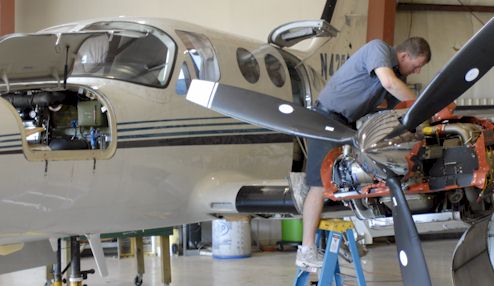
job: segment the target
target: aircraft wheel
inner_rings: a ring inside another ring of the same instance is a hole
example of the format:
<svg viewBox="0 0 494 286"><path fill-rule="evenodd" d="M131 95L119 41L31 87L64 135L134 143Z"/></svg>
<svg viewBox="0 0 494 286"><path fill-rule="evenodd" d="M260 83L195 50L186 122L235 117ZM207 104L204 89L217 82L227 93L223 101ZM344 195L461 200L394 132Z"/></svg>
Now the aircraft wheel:
<svg viewBox="0 0 494 286"><path fill-rule="evenodd" d="M134 280L134 284L137 286L141 286L143 284L143 280L141 275L137 275Z"/></svg>
<svg viewBox="0 0 494 286"><path fill-rule="evenodd" d="M278 243L277 241L277 250L280 251L284 251L284 247L283 243L279 241Z"/></svg>

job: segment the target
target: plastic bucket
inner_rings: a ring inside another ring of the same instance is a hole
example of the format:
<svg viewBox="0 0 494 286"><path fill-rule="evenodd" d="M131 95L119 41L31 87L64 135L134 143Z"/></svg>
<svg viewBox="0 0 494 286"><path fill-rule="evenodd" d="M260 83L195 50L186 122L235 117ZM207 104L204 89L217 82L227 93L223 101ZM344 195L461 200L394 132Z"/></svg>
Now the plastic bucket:
<svg viewBox="0 0 494 286"><path fill-rule="evenodd" d="M282 241L287 242L301 242L303 237L303 224L302 219L286 219L282 220L281 228L282 232Z"/></svg>
<svg viewBox="0 0 494 286"><path fill-rule="evenodd" d="M212 226L212 254L213 258L222 259L226 259L245 258L251 256L251 232L250 221L248 217L242 219L230 220L222 219L214 220Z"/></svg>

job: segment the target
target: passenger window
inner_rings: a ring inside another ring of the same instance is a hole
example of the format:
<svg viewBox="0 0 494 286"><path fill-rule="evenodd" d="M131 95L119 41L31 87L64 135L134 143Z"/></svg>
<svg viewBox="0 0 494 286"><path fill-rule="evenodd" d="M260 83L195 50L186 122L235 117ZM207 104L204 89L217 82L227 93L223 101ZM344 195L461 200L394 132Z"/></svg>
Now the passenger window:
<svg viewBox="0 0 494 286"><path fill-rule="evenodd" d="M177 80L176 87L176 93L179 95L186 95L187 92L191 82L191 78L189 70L187 65L185 61L184 61L181 67L179 75Z"/></svg>
<svg viewBox="0 0 494 286"><path fill-rule="evenodd" d="M177 30L176 32L184 44L187 49L187 52L190 56L194 65L194 68L198 79L205 80L214 81L218 81L220 78L220 71L218 62L212 45L208 38L204 35L185 31Z"/></svg>
<svg viewBox="0 0 494 286"><path fill-rule="evenodd" d="M245 79L249 82L253 84L259 80L260 76L260 70L259 65L253 54L247 50L243 48L237 48L237 62L241 72Z"/></svg>
<svg viewBox="0 0 494 286"><path fill-rule="evenodd" d="M285 77L285 72L281 63L277 58L270 54L267 54L264 59L267 70L269 77L274 85L278 87L282 87L284 85L286 76Z"/></svg>

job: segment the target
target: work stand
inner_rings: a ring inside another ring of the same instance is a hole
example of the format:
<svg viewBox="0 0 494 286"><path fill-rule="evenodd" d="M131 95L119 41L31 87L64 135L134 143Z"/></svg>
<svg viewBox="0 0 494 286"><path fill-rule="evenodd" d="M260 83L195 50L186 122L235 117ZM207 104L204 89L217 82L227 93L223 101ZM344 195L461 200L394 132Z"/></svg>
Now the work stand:
<svg viewBox="0 0 494 286"><path fill-rule="evenodd" d="M316 245L321 246L321 237L326 237L326 244L323 264L319 274L319 280L317 283L318 286L330 286L334 280L336 285L337 286L343 286L343 278L340 269L338 259L340 248L344 233L345 233L348 240L348 244L356 273L356 278L359 286L366 286L366 284L361 264L358 250L354 236L352 222L341 220L321 220L316 238ZM296 271L296 275L293 286L304 286L308 285L310 275L316 269L303 269L298 267Z"/></svg>

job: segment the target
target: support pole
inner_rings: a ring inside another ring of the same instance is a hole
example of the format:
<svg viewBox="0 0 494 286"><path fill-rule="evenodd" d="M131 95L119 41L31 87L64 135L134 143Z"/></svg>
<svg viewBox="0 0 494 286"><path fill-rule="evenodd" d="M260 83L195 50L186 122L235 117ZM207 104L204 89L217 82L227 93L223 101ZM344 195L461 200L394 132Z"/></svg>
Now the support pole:
<svg viewBox="0 0 494 286"><path fill-rule="evenodd" d="M143 249L143 238L142 236L138 236L134 238L135 246L135 254L137 265L137 273L140 278L142 278L144 273L145 273L144 254Z"/></svg>
<svg viewBox="0 0 494 286"><path fill-rule="evenodd" d="M367 42L374 39L380 39L386 42L391 45L393 45L394 39L394 33L396 10L396 0L368 0L368 11L367 34Z"/></svg>
<svg viewBox="0 0 494 286"><path fill-rule="evenodd" d="M15 0L0 0L0 36L3 35L7 34L14 33L15 29Z"/></svg>
<svg viewBox="0 0 494 286"><path fill-rule="evenodd" d="M61 271L62 265L62 249L61 244L62 242L60 238L57 241L57 261L53 269L54 270L53 275L53 279L52 286L62 286L62 269Z"/></svg>
<svg viewBox="0 0 494 286"><path fill-rule="evenodd" d="M164 235L160 236L160 252L162 271L162 283L168 286L171 282L171 264L169 248L169 237L168 235L162 236Z"/></svg>
<svg viewBox="0 0 494 286"><path fill-rule="evenodd" d="M71 237L71 273L69 281L70 281L70 286L82 286L82 283L83 279L81 274L80 255L80 244L79 237Z"/></svg>
<svg viewBox="0 0 494 286"><path fill-rule="evenodd" d="M63 255L62 265L67 265L68 267L65 273L63 274L62 275L62 280L64 275L65 276L65 280L68 282L71 271L71 267L69 263L70 263L71 257L71 240L69 239L63 239L62 242L64 246L62 251Z"/></svg>

